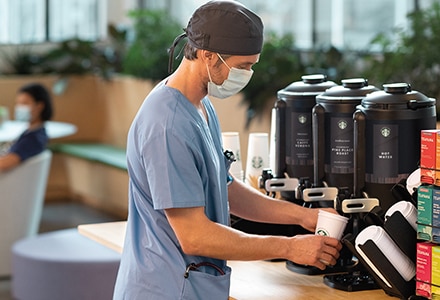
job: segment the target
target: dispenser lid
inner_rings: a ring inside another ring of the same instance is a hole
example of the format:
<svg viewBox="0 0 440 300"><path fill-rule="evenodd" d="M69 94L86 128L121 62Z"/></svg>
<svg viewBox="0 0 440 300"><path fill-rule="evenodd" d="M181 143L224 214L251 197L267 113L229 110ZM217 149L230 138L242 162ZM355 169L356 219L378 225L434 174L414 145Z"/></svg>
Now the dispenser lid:
<svg viewBox="0 0 440 300"><path fill-rule="evenodd" d="M314 97L319 94L323 92L329 88L336 85L336 83L332 81L327 81L327 76L323 74L313 74L309 75L305 75L301 77L302 81L297 81L292 83L285 88L278 91L277 95L279 99L288 98L292 98L300 96L312 96Z"/></svg>
<svg viewBox="0 0 440 300"><path fill-rule="evenodd" d="M436 101L435 99L427 97L427 96L417 91L412 90L410 84L406 83L392 83L388 84L383 85L384 90L374 92L368 95L362 100L361 105L366 108L383 109L416 109L435 105Z"/></svg>
<svg viewBox="0 0 440 300"><path fill-rule="evenodd" d="M378 90L376 87L368 84L368 80L363 78L352 78L350 79L344 79L341 81L342 85L335 86L328 89L322 94L318 95L316 99L319 104L319 102L336 101L348 102L355 101L360 101L368 94Z"/></svg>

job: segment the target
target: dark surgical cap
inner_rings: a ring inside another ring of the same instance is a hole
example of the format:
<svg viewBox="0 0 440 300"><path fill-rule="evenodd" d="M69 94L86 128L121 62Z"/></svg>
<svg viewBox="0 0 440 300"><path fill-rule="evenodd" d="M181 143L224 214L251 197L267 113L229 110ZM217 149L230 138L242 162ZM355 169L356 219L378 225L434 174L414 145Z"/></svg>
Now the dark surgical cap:
<svg viewBox="0 0 440 300"><path fill-rule="evenodd" d="M263 24L260 18L254 13L237 1L221 0L210 1L198 8L191 17L186 28L183 28L185 32L176 38L170 50L172 56L174 48L181 39L187 36L189 44L196 48L216 52L221 54L236 55L252 55L260 53L263 45Z"/></svg>

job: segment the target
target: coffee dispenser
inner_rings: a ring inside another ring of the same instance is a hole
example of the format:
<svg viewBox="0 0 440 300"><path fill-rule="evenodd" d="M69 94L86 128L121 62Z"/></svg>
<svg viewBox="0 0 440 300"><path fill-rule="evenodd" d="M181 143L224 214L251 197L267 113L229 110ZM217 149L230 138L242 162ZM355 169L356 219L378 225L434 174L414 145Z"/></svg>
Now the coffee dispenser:
<svg viewBox="0 0 440 300"><path fill-rule="evenodd" d="M316 97L316 103L312 111L313 139L315 147L314 150L314 182L316 186L326 185L338 188L340 200L353 196L354 159L353 146L353 114L363 98L368 94L378 90L375 86L369 85L367 80L362 78L342 79L342 86L335 86L328 89L323 93Z"/></svg>
<svg viewBox="0 0 440 300"><path fill-rule="evenodd" d="M305 177L313 178L313 150L312 127L312 110L316 103L316 96L333 86L337 84L326 80L326 76L321 74L301 76L302 81L293 82L288 86L277 93L278 100L275 104L277 122L276 131L278 134L276 141L279 145L280 152L276 159L275 167L273 171L275 177L284 177L285 172L290 177L298 178Z"/></svg>
<svg viewBox="0 0 440 300"><path fill-rule="evenodd" d="M311 206L323 199L334 199L337 192L336 189L321 189L312 193L307 189L301 189L301 195L297 196L298 187L305 181L311 182L313 175L313 150L312 127L312 109L316 103L315 97L337 83L328 80L324 74L312 74L302 76L300 81L295 81L277 93L277 99L272 110L271 144L275 146L271 150L272 160L271 169L264 169L259 180L260 188L265 189L269 194L279 192L284 199L303 205L305 200ZM249 233L294 235L308 232L299 226L266 224L235 218L232 223L233 227ZM308 187L309 183L303 186Z"/></svg>
<svg viewBox="0 0 440 300"><path fill-rule="evenodd" d="M355 188L357 193L365 193L370 197L379 198L381 209L386 210L397 201L391 191L395 184L406 178L417 169L420 157L420 142L422 129L436 129L436 100L416 91L412 91L410 85L406 83L393 83L383 85L384 90L374 92L365 96L357 107L353 116L354 120L354 136L355 142L354 146L355 160Z"/></svg>

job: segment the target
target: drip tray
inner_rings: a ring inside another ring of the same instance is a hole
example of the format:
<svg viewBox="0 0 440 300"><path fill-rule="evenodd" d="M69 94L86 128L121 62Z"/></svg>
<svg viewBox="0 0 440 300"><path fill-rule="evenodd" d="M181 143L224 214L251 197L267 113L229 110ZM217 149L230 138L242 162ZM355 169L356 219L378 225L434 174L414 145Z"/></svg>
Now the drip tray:
<svg viewBox="0 0 440 300"><path fill-rule="evenodd" d="M347 269L351 269L355 264L354 262L352 266L338 266L328 267L324 270L319 269L315 267L297 264L291 261L287 261L286 264L286 268L291 271L299 274L308 275L322 275L327 274L346 273Z"/></svg>
<svg viewBox="0 0 440 300"><path fill-rule="evenodd" d="M371 290L380 289L380 286L378 286L373 277L366 271L365 272L361 271L362 272L354 272L342 274L326 275L324 277L324 283L328 286L340 290L348 291L349 292L356 291Z"/></svg>

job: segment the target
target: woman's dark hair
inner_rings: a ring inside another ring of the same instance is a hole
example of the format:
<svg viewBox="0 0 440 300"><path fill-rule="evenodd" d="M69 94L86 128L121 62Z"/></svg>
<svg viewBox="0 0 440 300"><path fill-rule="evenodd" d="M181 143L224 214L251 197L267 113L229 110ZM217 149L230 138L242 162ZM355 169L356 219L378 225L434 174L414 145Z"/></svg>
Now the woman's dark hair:
<svg viewBox="0 0 440 300"><path fill-rule="evenodd" d="M53 112L52 101L51 96L47 89L42 85L38 83L32 83L24 86L20 88L18 92L21 93L26 93L33 97L34 100L38 103L38 102L42 102L44 104L44 108L41 113L40 117L44 121L50 120L52 118Z"/></svg>

